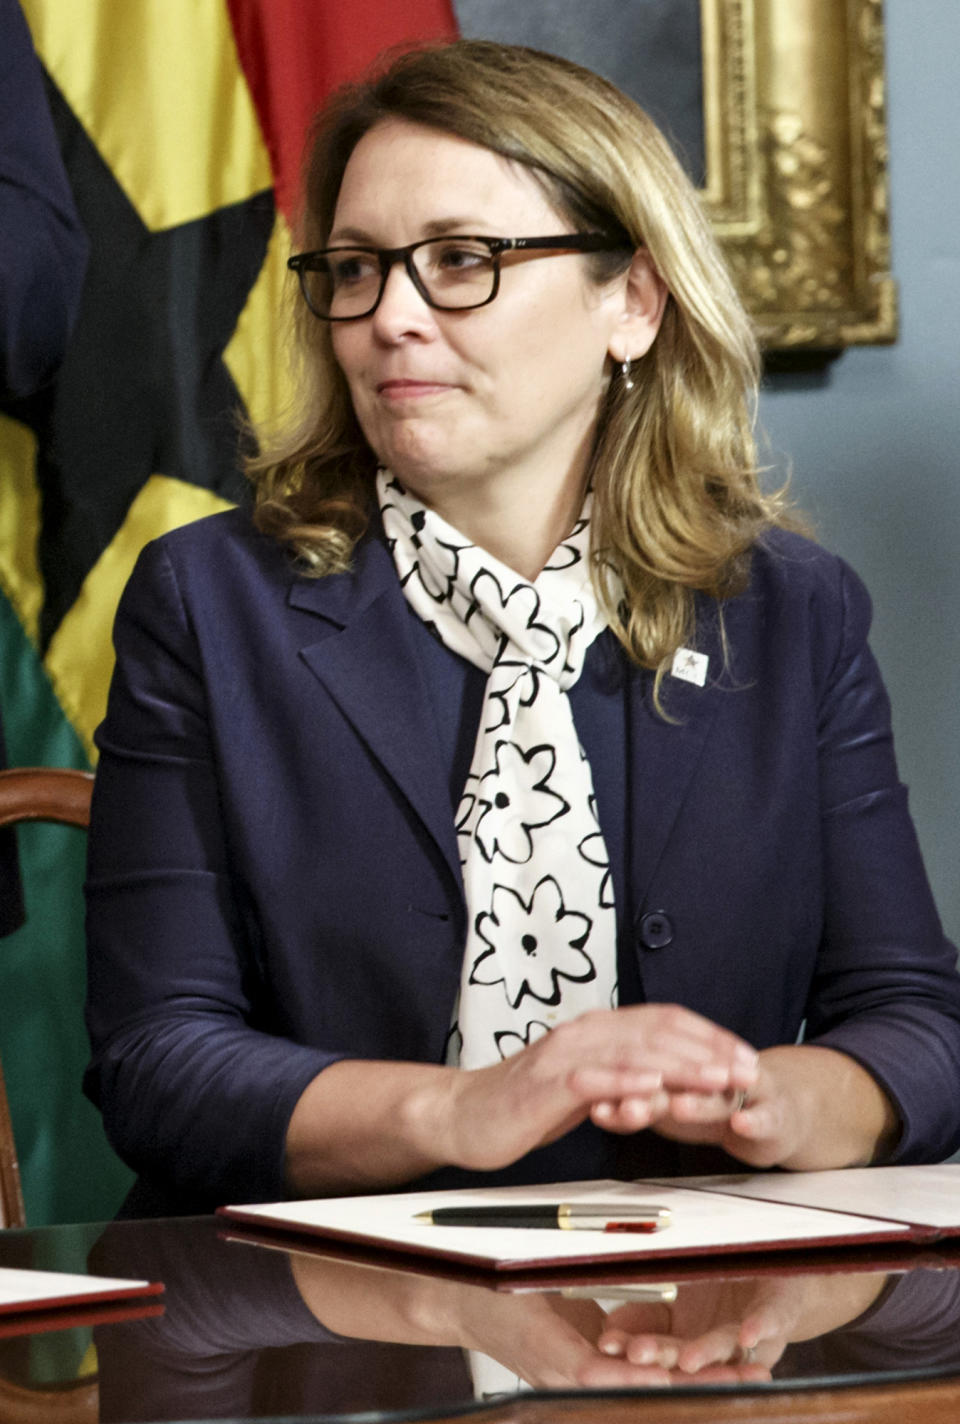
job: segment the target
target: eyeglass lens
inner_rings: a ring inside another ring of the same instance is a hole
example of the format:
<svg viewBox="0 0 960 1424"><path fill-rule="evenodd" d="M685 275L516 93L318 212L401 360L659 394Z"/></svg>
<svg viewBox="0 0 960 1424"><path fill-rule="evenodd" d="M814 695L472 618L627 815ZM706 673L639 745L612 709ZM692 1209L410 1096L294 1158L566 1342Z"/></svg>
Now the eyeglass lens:
<svg viewBox="0 0 960 1424"><path fill-rule="evenodd" d="M486 243L466 238L440 238L418 244L407 256L431 304L444 309L463 309L485 304L492 296L496 281L496 260ZM301 272L306 297L312 309L320 315L336 318L364 316L376 306L383 280L380 259L375 251L342 247L316 257L316 263Z"/></svg>

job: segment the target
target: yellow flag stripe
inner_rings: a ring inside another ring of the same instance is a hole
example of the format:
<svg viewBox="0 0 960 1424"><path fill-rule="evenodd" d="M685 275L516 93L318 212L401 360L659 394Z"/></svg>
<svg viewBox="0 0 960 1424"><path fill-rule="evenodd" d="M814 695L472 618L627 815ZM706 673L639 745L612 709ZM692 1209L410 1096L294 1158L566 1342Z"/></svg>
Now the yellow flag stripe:
<svg viewBox="0 0 960 1424"><path fill-rule="evenodd" d="M28 635L36 645L38 638L39 618L43 600L43 585L37 562L37 548L40 519L40 502L35 473L36 441L32 430L10 419L0 416L0 584Z"/></svg>
<svg viewBox="0 0 960 1424"><path fill-rule="evenodd" d="M219 207L239 202L273 185L269 161L246 80L240 65L225 0L22 0L36 48L57 85L149 229L158 230L195 220Z"/></svg>
<svg viewBox="0 0 960 1424"><path fill-rule="evenodd" d="M291 250L290 232L283 216L278 214L263 265L240 316L233 335L224 353L224 358L243 399L253 426L270 428L289 407L293 388L290 364L290 346L285 329L284 315L289 311L289 284L297 282L285 265Z"/></svg>
<svg viewBox="0 0 960 1424"><path fill-rule="evenodd" d="M141 548L147 541L204 515L231 507L228 502L208 490L165 476L153 475L140 491L129 510L126 520L85 579L79 596L59 626L48 649L44 663L62 707L83 742L92 763L96 756L92 735L104 716L114 661L111 632L117 605Z"/></svg>

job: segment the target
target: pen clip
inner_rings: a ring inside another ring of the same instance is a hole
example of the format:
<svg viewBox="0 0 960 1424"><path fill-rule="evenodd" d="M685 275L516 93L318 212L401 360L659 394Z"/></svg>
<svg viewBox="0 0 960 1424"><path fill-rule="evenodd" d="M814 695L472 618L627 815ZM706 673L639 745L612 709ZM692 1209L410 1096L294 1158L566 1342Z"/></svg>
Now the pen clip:
<svg viewBox="0 0 960 1424"><path fill-rule="evenodd" d="M560 1291L562 1297L572 1299L600 1299L670 1304L677 1299L678 1288L675 1282L653 1282L646 1283L601 1284L562 1287Z"/></svg>

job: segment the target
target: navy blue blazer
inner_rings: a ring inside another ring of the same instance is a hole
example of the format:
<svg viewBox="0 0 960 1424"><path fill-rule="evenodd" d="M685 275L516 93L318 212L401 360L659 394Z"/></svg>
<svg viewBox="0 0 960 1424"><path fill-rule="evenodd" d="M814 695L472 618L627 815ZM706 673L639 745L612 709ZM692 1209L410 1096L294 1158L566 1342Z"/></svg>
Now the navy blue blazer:
<svg viewBox="0 0 960 1424"><path fill-rule="evenodd" d="M295 1102L313 1076L341 1056L440 1062L459 979L465 918L448 771L438 750L443 716L423 669L422 630L402 595L389 554L377 533L361 542L352 571L318 580L298 574L284 550L235 510L180 529L145 549L120 605L115 632L117 657L94 796L88 884L90 1065L85 1084L119 1153L142 1174L165 1210L283 1196L283 1139ZM725 605L726 662L715 605L703 600L696 644L710 659L706 686L665 679L666 719L651 706L651 677L599 640L574 718L595 770L601 821L620 875L616 893L627 997L686 1004L762 1048L806 1036L863 1062L895 1100L903 1124L895 1161L937 1160L960 1146L960 982L932 902L892 752L888 702L867 642L869 598L843 562L799 537L777 533L754 551L749 588ZM616 1168L629 1173L714 1169L716 1152L674 1145L646 1131L624 1145L588 1125L518 1169L544 1181ZM615 765L604 765L604 729L617 726ZM618 831L613 794L629 809Z"/></svg>

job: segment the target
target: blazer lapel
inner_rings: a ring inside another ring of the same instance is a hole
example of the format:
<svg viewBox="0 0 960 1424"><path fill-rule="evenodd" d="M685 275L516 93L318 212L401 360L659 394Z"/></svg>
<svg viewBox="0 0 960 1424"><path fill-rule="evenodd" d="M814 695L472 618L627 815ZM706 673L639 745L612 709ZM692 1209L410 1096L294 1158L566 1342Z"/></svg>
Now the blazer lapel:
<svg viewBox="0 0 960 1424"><path fill-rule="evenodd" d="M317 640L303 645L299 654L420 818L442 854L462 895L462 878L449 790L435 749L437 742L435 714L420 674L417 653L411 637L410 614L387 549L372 538L360 546L353 571L316 580L298 578L292 586L289 599L291 606L320 615L327 625Z"/></svg>
<svg viewBox="0 0 960 1424"><path fill-rule="evenodd" d="M635 668L630 676L629 749L630 803L628 809L628 860L635 917L647 908L645 899L696 771L717 712L722 663L722 646L714 628L700 624L697 647L710 656L705 686L701 687L667 674L662 685L662 702L670 720L666 720L653 706L653 673Z"/></svg>

